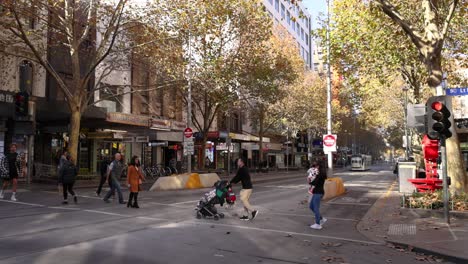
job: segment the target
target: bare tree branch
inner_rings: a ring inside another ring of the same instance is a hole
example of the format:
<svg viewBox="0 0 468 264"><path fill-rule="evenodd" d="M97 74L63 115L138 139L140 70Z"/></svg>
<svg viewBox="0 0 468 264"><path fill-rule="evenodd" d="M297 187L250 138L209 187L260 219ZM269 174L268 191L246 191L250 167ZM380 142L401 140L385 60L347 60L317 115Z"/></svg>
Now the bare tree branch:
<svg viewBox="0 0 468 264"><path fill-rule="evenodd" d="M445 39L447 34L450 23L453 17L458 4L459 0L454 0L450 6L449 13L446 18L444 24L441 34L442 35L442 39Z"/></svg>

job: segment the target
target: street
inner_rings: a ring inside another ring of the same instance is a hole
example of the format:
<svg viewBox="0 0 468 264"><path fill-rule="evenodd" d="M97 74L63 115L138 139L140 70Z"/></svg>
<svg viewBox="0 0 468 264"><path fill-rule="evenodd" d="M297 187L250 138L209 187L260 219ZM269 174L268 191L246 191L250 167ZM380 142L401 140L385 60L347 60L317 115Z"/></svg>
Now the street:
<svg viewBox="0 0 468 264"><path fill-rule="evenodd" d="M322 202L322 213L328 220L321 231L309 229L313 219L306 200L308 196L304 176L255 184L251 202L261 211L254 221L240 221L238 217L242 208L239 199L234 209L219 208L227 217L218 221L211 219L195 219L194 205L208 189L141 193L140 209L127 208L114 201L107 205L99 198L93 195L95 189L78 189L79 204L61 205L61 197L53 192L24 190L18 194L18 202L0 200L0 263L48 263L221 263L416 263L417 254L397 249L370 240L356 230L356 226L378 198L385 195L395 179L389 167L374 167L366 172L335 171L335 176L342 177L345 182L346 195ZM238 196L239 186L234 187ZM129 192L124 192L125 198Z"/></svg>

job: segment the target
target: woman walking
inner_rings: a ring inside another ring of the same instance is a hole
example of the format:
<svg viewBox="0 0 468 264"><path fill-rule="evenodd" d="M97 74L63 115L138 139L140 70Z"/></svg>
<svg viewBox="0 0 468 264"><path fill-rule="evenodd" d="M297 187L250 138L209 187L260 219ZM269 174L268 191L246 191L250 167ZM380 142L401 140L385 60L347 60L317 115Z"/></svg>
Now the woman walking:
<svg viewBox="0 0 468 264"><path fill-rule="evenodd" d="M310 208L315 216L315 223L309 227L319 230L322 229L322 225L328 220L322 217L320 213L320 203L325 193L324 188L325 180L327 179L326 168L321 164L317 164L318 174L315 178L310 184L313 188L312 193L312 197L310 203Z"/></svg>
<svg viewBox="0 0 468 264"><path fill-rule="evenodd" d="M138 201L138 194L140 189L140 185L145 179L142 174L141 172L140 165L140 161L138 157L137 156L133 156L131 160L128 168L127 177L127 182L130 192L127 207L139 208ZM132 205L132 200L134 200L133 204Z"/></svg>
<svg viewBox="0 0 468 264"><path fill-rule="evenodd" d="M73 186L78 172L77 168L73 163L72 159L70 155L66 155L66 160L64 160L59 172L59 184L62 184L63 190L63 196L64 200L61 204L68 204L68 193L70 193L73 197L74 202L77 203L77 197L74 191L73 190Z"/></svg>

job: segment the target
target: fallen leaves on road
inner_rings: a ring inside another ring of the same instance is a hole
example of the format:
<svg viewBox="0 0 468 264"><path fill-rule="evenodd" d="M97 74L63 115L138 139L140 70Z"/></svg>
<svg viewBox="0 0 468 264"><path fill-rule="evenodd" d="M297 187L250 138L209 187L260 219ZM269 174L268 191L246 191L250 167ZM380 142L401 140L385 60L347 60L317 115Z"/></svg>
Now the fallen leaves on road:
<svg viewBox="0 0 468 264"><path fill-rule="evenodd" d="M289 238L293 237L292 234L287 234L286 237L290 237Z"/></svg>
<svg viewBox="0 0 468 264"><path fill-rule="evenodd" d="M228 235L232 233L228 231L228 232L225 233L228 234Z"/></svg>
<svg viewBox="0 0 468 264"><path fill-rule="evenodd" d="M342 257L326 256L324 257L322 257L321 260L325 262L330 263L337 262L341 264L342 263L346 263Z"/></svg>

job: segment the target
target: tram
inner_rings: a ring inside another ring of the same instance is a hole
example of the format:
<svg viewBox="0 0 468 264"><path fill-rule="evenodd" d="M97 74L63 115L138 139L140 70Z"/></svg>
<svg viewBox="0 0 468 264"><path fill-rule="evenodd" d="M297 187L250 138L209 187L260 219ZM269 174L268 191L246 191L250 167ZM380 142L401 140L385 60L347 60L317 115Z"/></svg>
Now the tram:
<svg viewBox="0 0 468 264"><path fill-rule="evenodd" d="M364 171L369 170L372 162L372 157L369 155L353 155L351 159L351 170L354 171Z"/></svg>

